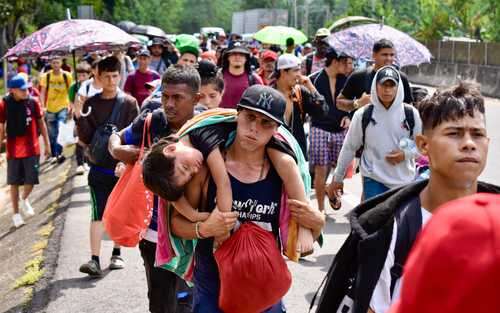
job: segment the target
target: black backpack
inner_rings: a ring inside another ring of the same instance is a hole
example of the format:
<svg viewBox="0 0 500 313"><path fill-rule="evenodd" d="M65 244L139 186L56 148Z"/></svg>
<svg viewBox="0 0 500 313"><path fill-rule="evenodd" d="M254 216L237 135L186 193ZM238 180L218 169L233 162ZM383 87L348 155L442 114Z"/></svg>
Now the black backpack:
<svg viewBox="0 0 500 313"><path fill-rule="evenodd" d="M366 131L367 128L370 123L377 124L374 118L373 120L373 115L374 105L370 103L366 108L363 113L362 118L362 145L360 149L356 153L356 157L361 157L364 148ZM414 134L415 120L412 106L408 104L404 103L404 110L405 118L404 123L405 127L410 133L410 138L412 138Z"/></svg>
<svg viewBox="0 0 500 313"><path fill-rule="evenodd" d="M123 93L119 93L116 98L116 100L111 114L107 121L97 127L91 140L89 147L89 155L91 163L107 169L114 169L117 162L110 154L108 150L108 144L109 138L113 133L118 131L117 124L119 120L125 99L125 95ZM100 94L95 96L101 97Z"/></svg>
<svg viewBox="0 0 500 313"><path fill-rule="evenodd" d="M372 294L358 294L355 289L360 268L367 266L366 255L360 257L358 248L362 238L352 230L349 236L337 254L325 277L313 298L308 312L310 312L321 289L324 285L316 312L317 313L350 313L367 312L367 308L363 307L359 304L354 307L357 300L368 304ZM417 196L398 208L395 208L394 216L397 226L397 237L394 251L395 259L393 267L391 269L391 278L390 293L392 297L397 280L401 278L403 273L403 267L415 240L422 226L422 219L420 202Z"/></svg>

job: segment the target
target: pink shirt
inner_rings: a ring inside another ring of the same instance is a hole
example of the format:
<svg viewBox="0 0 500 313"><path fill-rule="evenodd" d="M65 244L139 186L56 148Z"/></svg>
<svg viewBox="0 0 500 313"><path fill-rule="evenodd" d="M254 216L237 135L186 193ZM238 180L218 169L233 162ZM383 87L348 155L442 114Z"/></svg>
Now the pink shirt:
<svg viewBox="0 0 500 313"><path fill-rule="evenodd" d="M140 107L142 104L143 100L149 96L150 92L146 88L144 84L160 78L160 76L157 72L149 70L145 73L142 73L137 70L134 73L128 76L124 87L124 91L135 97Z"/></svg>
<svg viewBox="0 0 500 313"><path fill-rule="evenodd" d="M232 75L228 70L223 72L224 86L224 93L221 102L219 106L222 108L236 108L236 106L239 102L243 93L249 86L249 76L246 72L238 76ZM261 78L257 74L252 74L254 79L254 83L262 85L263 83Z"/></svg>

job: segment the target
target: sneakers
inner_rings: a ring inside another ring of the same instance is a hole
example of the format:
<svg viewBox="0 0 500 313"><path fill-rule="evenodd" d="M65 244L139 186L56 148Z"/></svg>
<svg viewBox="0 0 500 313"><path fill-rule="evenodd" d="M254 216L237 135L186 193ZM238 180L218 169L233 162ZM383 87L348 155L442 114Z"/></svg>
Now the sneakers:
<svg viewBox="0 0 500 313"><path fill-rule="evenodd" d="M112 270L123 269L125 264L123 258L122 260L121 256L115 255L113 255L110 260L110 262L109 269Z"/></svg>
<svg viewBox="0 0 500 313"><path fill-rule="evenodd" d="M85 273L92 277L101 277L102 275L103 274L99 264L94 260L90 260L90 261L80 266L79 272Z"/></svg>
<svg viewBox="0 0 500 313"><path fill-rule="evenodd" d="M79 165L76 169L76 175L83 175L85 173L85 169L83 165Z"/></svg>
<svg viewBox="0 0 500 313"><path fill-rule="evenodd" d="M25 224L25 223L21 215L22 214L16 213L18 214L14 214L12 218L15 228L19 228L21 226Z"/></svg>
<svg viewBox="0 0 500 313"><path fill-rule="evenodd" d="M57 163L60 164L65 163L63 162L67 159L66 158L65 156L61 154L61 155L58 156L56 160Z"/></svg>
<svg viewBox="0 0 500 313"><path fill-rule="evenodd" d="M24 213L27 217L31 217L35 215L35 212L28 199L24 199L23 201L21 198L21 203L22 209Z"/></svg>

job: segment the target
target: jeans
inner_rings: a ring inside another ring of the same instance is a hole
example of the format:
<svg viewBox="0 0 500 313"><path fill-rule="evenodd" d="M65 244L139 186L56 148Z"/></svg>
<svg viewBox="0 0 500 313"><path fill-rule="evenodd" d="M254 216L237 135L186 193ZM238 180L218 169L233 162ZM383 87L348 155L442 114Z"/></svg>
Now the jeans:
<svg viewBox="0 0 500 313"><path fill-rule="evenodd" d="M366 201L372 198L389 190L390 188L381 183L377 181L367 177L363 177L363 190L364 196L363 200Z"/></svg>
<svg viewBox="0 0 500 313"><path fill-rule="evenodd" d="M46 113L46 117L49 139L53 158L54 157L58 157L62 152L62 146L57 143L57 139L59 132L59 123L64 123L67 118L67 109L64 109L56 113L48 112Z"/></svg>

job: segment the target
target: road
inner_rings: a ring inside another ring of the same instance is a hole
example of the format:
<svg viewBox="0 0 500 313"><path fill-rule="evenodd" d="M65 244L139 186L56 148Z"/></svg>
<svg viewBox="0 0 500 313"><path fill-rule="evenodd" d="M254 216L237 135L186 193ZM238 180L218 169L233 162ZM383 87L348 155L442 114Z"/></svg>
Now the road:
<svg viewBox="0 0 500 313"><path fill-rule="evenodd" d="M103 279L91 280L78 272L78 266L89 258L88 248L89 200L85 177L75 177L74 190L66 217L54 276L41 292L39 288L35 291L35 302L40 304L30 312L97 312L147 312L146 284L142 260L137 249L122 249L126 261L126 269L112 272L107 271ZM358 203L361 191L360 178L356 176L346 182L346 192L341 210L334 212L329 210L324 235L325 243L322 248L316 247L314 254L303 259L299 264L288 262L293 278L292 287L285 298L288 313L303 313L308 311L309 303L328 270L330 262L342 244L350 229L345 215ZM487 99L486 111L488 132L491 139L487 168L481 178L488 182L500 184L500 176L498 172L500 156L500 129L495 122L500 119L500 100ZM102 264L107 265L112 246L111 241L104 241Z"/></svg>

